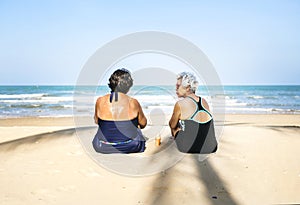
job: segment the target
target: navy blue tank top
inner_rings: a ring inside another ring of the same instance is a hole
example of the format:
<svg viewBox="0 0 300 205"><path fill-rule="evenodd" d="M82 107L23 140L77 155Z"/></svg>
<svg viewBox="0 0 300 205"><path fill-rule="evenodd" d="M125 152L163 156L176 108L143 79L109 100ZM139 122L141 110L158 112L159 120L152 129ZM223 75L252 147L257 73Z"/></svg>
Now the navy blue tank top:
<svg viewBox="0 0 300 205"><path fill-rule="evenodd" d="M116 120L118 121L110 120L103 120L98 117L98 130L94 138L92 143L94 148L97 152L106 154L113 153L128 153L143 152L145 149L145 140L138 126L138 116L133 119L129 120ZM113 92L110 96L110 101L111 103L114 96L116 102L118 99L118 94Z"/></svg>
<svg viewBox="0 0 300 205"><path fill-rule="evenodd" d="M122 142L127 141L136 137L137 135L138 122L138 118L137 117L131 120L116 121L108 120L103 120L99 118L98 117L98 122L99 128L101 132L99 133L98 134L99 139L107 142L111 142L113 143L118 142Z"/></svg>

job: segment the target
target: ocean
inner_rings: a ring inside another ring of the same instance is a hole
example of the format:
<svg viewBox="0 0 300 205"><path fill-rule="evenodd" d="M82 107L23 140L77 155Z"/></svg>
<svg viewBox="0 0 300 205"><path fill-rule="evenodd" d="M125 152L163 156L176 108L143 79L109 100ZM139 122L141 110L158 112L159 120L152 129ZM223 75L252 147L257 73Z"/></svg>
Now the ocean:
<svg viewBox="0 0 300 205"><path fill-rule="evenodd" d="M94 108L94 104L98 96L109 93L109 88L106 86L97 86L99 87L86 86L78 91L75 86L0 86L0 118L23 117L60 117L78 115L89 115L93 116ZM300 86L296 85L287 85L273 86L224 86L225 114L300 114ZM171 114L173 109L174 104L177 100L174 86L133 86L128 94L139 100L145 113L148 114L154 110L161 110L167 114ZM215 96L210 96L205 87L200 86L196 94L206 98L209 103Z"/></svg>

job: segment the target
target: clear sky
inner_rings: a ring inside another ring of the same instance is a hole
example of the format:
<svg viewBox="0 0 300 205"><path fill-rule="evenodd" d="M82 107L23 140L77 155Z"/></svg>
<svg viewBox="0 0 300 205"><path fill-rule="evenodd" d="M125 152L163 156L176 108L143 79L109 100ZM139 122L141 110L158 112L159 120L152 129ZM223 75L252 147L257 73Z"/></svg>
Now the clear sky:
<svg viewBox="0 0 300 205"><path fill-rule="evenodd" d="M159 31L168 32L182 37L194 43L205 53L214 65L223 84L300 84L300 1L296 0L267 1L214 1L186 0L116 1L75 0L65 1L56 0L50 1L28 1L0 0L0 85L49 84L75 84L78 76L83 66L91 55L99 48L110 41L124 35L140 31Z"/></svg>

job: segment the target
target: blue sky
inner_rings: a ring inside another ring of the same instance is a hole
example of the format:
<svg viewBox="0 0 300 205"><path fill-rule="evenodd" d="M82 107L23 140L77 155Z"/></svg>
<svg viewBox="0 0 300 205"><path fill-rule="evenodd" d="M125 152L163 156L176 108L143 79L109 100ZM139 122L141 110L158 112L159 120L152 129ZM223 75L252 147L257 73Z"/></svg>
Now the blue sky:
<svg viewBox="0 0 300 205"><path fill-rule="evenodd" d="M110 41L124 35L140 31L159 31L168 32L182 37L194 43L205 53L213 64L223 84L300 84L300 0L289 1L201 1L194 0L180 1L162 1L156 0L148 1L18 1L0 0L0 84L4 85L45 84L75 84L78 76L83 66L91 55L99 48Z"/></svg>

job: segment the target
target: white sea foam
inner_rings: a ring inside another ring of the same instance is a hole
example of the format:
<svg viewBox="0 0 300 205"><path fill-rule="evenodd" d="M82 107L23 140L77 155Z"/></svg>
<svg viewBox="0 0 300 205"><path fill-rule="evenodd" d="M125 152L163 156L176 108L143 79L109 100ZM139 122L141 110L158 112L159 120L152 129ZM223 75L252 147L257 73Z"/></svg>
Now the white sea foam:
<svg viewBox="0 0 300 205"><path fill-rule="evenodd" d="M228 98L230 99L226 99L226 106L234 107L238 106L236 107L245 106L248 104L245 102L240 102L240 101L236 99L232 99Z"/></svg>
<svg viewBox="0 0 300 205"><path fill-rule="evenodd" d="M93 115L95 102L98 97L108 93L108 89L103 87L95 93L95 88L83 87L82 90L74 92L72 86L44 86L39 87L15 86L10 87L0 86L0 116L38 116L69 115L74 113L80 115ZM300 86L225 86L225 94L220 94L211 96L206 93L200 92L201 97L205 98L213 112L224 112L226 106L226 113L300 113L300 105L299 101L300 95ZM164 113L171 114L175 103L179 100L174 92L174 87L163 86L161 87L140 88L136 87L129 95L139 101L145 113L150 113L154 110L160 109Z"/></svg>
<svg viewBox="0 0 300 205"><path fill-rule="evenodd" d="M39 97L41 98L33 97L29 98L25 98L13 99L4 98L5 100L0 99L0 102L9 103L52 103L67 102L71 102L73 101L73 97Z"/></svg>
<svg viewBox="0 0 300 205"><path fill-rule="evenodd" d="M0 99L19 99L34 98L40 98L48 94L46 93L35 93L33 94L0 94Z"/></svg>
<svg viewBox="0 0 300 205"><path fill-rule="evenodd" d="M272 112L272 109L270 108L259 108L243 107L226 107L226 112L229 113L268 113Z"/></svg>
<svg viewBox="0 0 300 205"><path fill-rule="evenodd" d="M250 96L247 98L259 99L263 99L265 97L263 96Z"/></svg>

